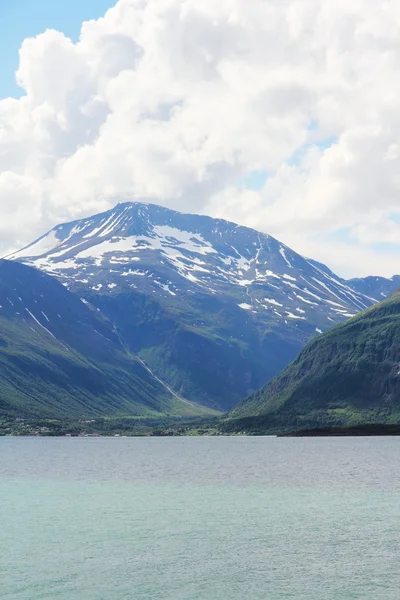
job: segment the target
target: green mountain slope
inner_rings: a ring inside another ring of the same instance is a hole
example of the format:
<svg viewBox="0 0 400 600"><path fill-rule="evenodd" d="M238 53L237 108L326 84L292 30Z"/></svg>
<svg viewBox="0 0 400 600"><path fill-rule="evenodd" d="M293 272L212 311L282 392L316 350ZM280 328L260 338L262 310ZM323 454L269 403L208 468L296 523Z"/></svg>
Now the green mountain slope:
<svg viewBox="0 0 400 600"><path fill-rule="evenodd" d="M299 334L288 329L285 337L279 328L257 317L250 311L242 310L228 300L200 295L188 299L183 305L168 298L162 302L131 290L99 294L90 290L85 293L85 298L112 322L121 334L131 351L147 362L158 375L180 394L216 410L228 410L247 394L258 389L262 383L281 370L283 364L289 363L302 347L299 341ZM71 292L77 291L75 287L71 285ZM227 397L227 386L231 394Z"/></svg>
<svg viewBox="0 0 400 600"><path fill-rule="evenodd" d="M231 421L226 422L226 430L244 429L254 431L268 431L374 422L385 423L400 423L400 293L396 293L388 299L311 341L295 360L280 374L259 391L246 399L230 413Z"/></svg>
<svg viewBox="0 0 400 600"><path fill-rule="evenodd" d="M175 396L132 355L123 346L105 318L90 308L52 277L18 263L0 260L0 415L25 417L70 418L99 415L182 415L203 414L204 409Z"/></svg>

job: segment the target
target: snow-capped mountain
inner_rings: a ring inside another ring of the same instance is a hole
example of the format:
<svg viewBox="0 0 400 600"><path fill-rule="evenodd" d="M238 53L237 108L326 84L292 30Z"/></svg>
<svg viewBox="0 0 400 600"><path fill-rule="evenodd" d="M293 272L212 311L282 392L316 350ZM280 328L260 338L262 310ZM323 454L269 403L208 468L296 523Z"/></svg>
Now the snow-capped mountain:
<svg viewBox="0 0 400 600"><path fill-rule="evenodd" d="M350 287L356 291L372 298L378 302L384 299L400 288L400 275L396 275L391 278L388 278L373 276L352 279L347 282Z"/></svg>
<svg viewBox="0 0 400 600"><path fill-rule="evenodd" d="M246 394L259 387L288 363L311 337L359 312L374 303L374 299L356 291L322 265L301 256L269 235L222 220L203 216L183 214L150 204L125 202L102 214L58 226L30 245L8 258L26 263L57 277L71 290L101 310L115 325L124 341L177 391L189 398L220 408L228 408Z"/></svg>
<svg viewBox="0 0 400 600"><path fill-rule="evenodd" d="M129 203L117 205L113 210L91 218L59 226L29 246L8 258L20 260L59 277L70 287L80 284L97 292L129 288L164 296L179 296L198 293L215 295L228 294L234 298L241 309L259 313L267 313L276 321L302 320L309 325L313 325L313 318L321 325L321 311L326 321L325 326L353 315L372 304L372 300L355 291L338 278L319 268L270 236L224 221L201 216L182 214L149 204Z"/></svg>

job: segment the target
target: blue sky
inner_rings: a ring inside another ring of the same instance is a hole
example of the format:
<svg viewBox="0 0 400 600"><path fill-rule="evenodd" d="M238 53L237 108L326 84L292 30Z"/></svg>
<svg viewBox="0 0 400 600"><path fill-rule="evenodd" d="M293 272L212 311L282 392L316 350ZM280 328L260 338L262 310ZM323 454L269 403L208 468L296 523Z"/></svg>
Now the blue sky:
<svg viewBox="0 0 400 600"><path fill-rule="evenodd" d="M49 28L57 29L75 40L79 37L80 28L83 21L103 16L107 9L115 5L116 0L0 0L0 70L1 74L0 83L0 98L4 98L9 96L20 97L23 92L15 83L15 73L18 67L19 56L18 51L23 40L28 37L34 37Z"/></svg>

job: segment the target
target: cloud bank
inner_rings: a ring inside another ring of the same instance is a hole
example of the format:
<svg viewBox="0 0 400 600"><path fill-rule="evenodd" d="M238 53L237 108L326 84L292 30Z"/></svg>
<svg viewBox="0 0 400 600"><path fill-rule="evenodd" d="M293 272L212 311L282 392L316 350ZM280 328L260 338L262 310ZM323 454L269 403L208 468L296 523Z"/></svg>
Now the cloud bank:
<svg viewBox="0 0 400 600"><path fill-rule="evenodd" d="M22 98L0 100L0 249L3 253L23 245L58 222L83 217L130 198L150 200L178 210L204 213L236 221L268 232L304 254L323 261L343 275L392 274L400 270L400 4L395 0L378 3L374 0L250 0L121 0L100 19L83 23L77 44L53 29L22 43L17 81L26 93Z"/></svg>

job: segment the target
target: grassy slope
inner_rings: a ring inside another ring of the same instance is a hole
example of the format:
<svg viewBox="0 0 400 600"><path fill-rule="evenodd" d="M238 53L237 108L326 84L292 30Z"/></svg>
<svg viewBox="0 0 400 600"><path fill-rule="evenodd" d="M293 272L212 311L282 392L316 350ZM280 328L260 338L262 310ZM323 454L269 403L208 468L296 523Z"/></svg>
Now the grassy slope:
<svg viewBox="0 0 400 600"><path fill-rule="evenodd" d="M255 431L279 430L309 427L349 425L366 422L395 423L400 421L400 294L397 293L382 303L371 308L343 324L336 327L312 341L282 373L259 391L242 402L229 416L236 421L226 422L226 430L245 429Z"/></svg>
<svg viewBox="0 0 400 600"><path fill-rule="evenodd" d="M52 278L22 265L0 261L0 415L58 418L75 418L83 416L106 415L122 416L129 415L146 416L173 415L202 415L207 412L204 408L175 397L140 364L121 344L108 323ZM51 333L29 316L28 309L39 317L52 329Z"/></svg>
<svg viewBox="0 0 400 600"><path fill-rule="evenodd" d="M204 409L171 396L134 358L120 350L114 350L104 362L97 357L84 356L72 348L65 346L45 333L41 335L20 323L12 323L0 318L0 413L12 416L69 417L108 415L120 416L127 415L201 415L207 413Z"/></svg>

